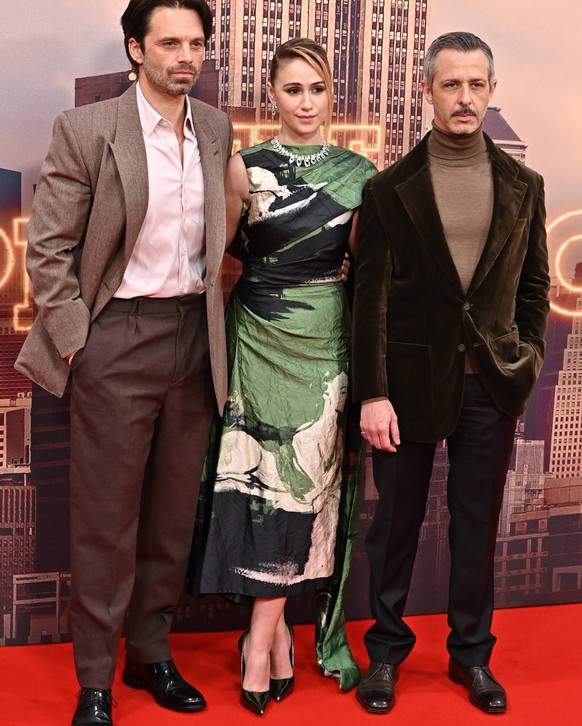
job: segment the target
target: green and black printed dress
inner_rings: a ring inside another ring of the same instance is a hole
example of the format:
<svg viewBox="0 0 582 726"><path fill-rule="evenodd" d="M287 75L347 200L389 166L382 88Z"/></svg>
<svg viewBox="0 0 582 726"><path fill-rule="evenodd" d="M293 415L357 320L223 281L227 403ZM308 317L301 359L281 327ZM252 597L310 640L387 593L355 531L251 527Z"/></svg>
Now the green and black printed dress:
<svg viewBox="0 0 582 726"><path fill-rule="evenodd" d="M351 230L353 210L361 204L364 184L376 169L365 157L332 145L327 156L311 166L297 166L266 142L241 152L249 177L250 194L241 222L243 273L232 294L227 313L227 337L229 349L229 396L221 425L214 433L215 461L210 453L205 475L214 482L205 556L200 576L200 591L252 597L280 597L308 591L324 591L333 577L342 485L345 415L349 367L349 312L339 272ZM318 152L319 147L285 147L301 155Z"/></svg>

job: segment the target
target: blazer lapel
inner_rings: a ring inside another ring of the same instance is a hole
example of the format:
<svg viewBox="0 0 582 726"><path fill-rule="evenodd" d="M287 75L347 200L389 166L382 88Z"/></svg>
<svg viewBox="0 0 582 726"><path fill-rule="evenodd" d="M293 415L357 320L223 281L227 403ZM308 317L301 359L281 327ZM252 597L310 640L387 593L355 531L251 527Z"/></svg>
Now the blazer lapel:
<svg viewBox="0 0 582 726"><path fill-rule="evenodd" d="M395 190L405 208L407 213L423 243L434 258L435 262L456 289L462 290L461 283L448 246L438 211L431 178L426 148L428 135L423 140L415 149L416 153L411 156L411 160L419 166L416 173L406 170L408 177L404 182L396 186Z"/></svg>
<svg viewBox="0 0 582 726"><path fill-rule="evenodd" d="M218 275L224 252L225 242L224 187L224 168L222 163L220 143L216 134L204 115L202 108L191 100L193 122L199 149L204 183L205 205L205 226L207 269L207 278L212 279ZM217 192L222 198L217 198Z"/></svg>
<svg viewBox="0 0 582 726"><path fill-rule="evenodd" d="M117 128L114 141L110 145L119 173L125 201L126 213L126 222L124 266L128 263L147 211L149 193L148 186L147 160L137 105L135 84L119 99Z"/></svg>
<svg viewBox="0 0 582 726"><path fill-rule="evenodd" d="M509 164L507 159L502 155L492 141L486 136L486 140L491 157L494 188L494 200L491 224L486 243L467 292L468 296L474 293L486 277L506 243L515 224L527 189L527 184L517 179L517 169Z"/></svg>

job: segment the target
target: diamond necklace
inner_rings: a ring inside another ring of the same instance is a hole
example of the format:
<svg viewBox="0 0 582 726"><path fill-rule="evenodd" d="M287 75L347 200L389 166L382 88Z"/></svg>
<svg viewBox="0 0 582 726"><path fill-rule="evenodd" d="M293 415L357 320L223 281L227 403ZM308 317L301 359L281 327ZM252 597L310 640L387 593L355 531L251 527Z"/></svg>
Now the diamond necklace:
<svg viewBox="0 0 582 726"><path fill-rule="evenodd" d="M303 166L307 167L316 164L329 154L330 145L325 139L319 152L313 154L299 155L284 148L278 136L272 139L271 143L279 154L289 158L289 162L298 166Z"/></svg>

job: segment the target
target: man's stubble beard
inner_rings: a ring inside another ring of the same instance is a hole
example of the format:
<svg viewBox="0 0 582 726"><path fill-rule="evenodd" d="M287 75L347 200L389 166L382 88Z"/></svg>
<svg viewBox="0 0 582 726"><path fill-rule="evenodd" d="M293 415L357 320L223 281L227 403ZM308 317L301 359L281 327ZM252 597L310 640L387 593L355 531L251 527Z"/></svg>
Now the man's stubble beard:
<svg viewBox="0 0 582 726"><path fill-rule="evenodd" d="M144 55L142 69L150 85L172 96L188 95L191 90L199 78L199 70L189 65L187 69L193 73L191 79L176 80L172 80L169 75L172 72L179 70L180 66L170 68L162 71L156 66L150 62L148 56Z"/></svg>

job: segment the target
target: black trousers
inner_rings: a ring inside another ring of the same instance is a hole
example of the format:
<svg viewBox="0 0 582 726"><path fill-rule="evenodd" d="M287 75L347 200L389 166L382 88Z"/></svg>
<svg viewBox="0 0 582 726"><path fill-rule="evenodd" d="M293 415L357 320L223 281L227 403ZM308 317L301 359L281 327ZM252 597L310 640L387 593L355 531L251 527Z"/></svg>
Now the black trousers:
<svg viewBox="0 0 582 726"><path fill-rule="evenodd" d="M493 605L493 570L497 528L506 477L513 445L516 419L505 415L494 406L477 375L466 375L464 396L460 416L454 431L447 439L450 468L447 484L447 499L450 516L449 537L451 568L449 587L448 622L450 631L446 645L450 655L463 665L483 665L489 662L495 639L491 632ZM375 622L366 634L365 641L370 660L399 665L408 655L415 644L415 635L402 618L408 595L421 525L424 518L436 444L403 440L396 453L373 449L374 480L379 496L373 523L365 541L371 569L370 606Z"/></svg>
<svg viewBox="0 0 582 726"><path fill-rule="evenodd" d="M182 588L192 540L200 478L215 401L211 382L205 296L188 296L184 298L112 300L92 324L86 347L73 359L71 411L71 506L72 634L78 681L83 687L108 688L113 683L120 636L125 622L127 652L133 659L146 664L171 658L168 636L173 614Z"/></svg>

